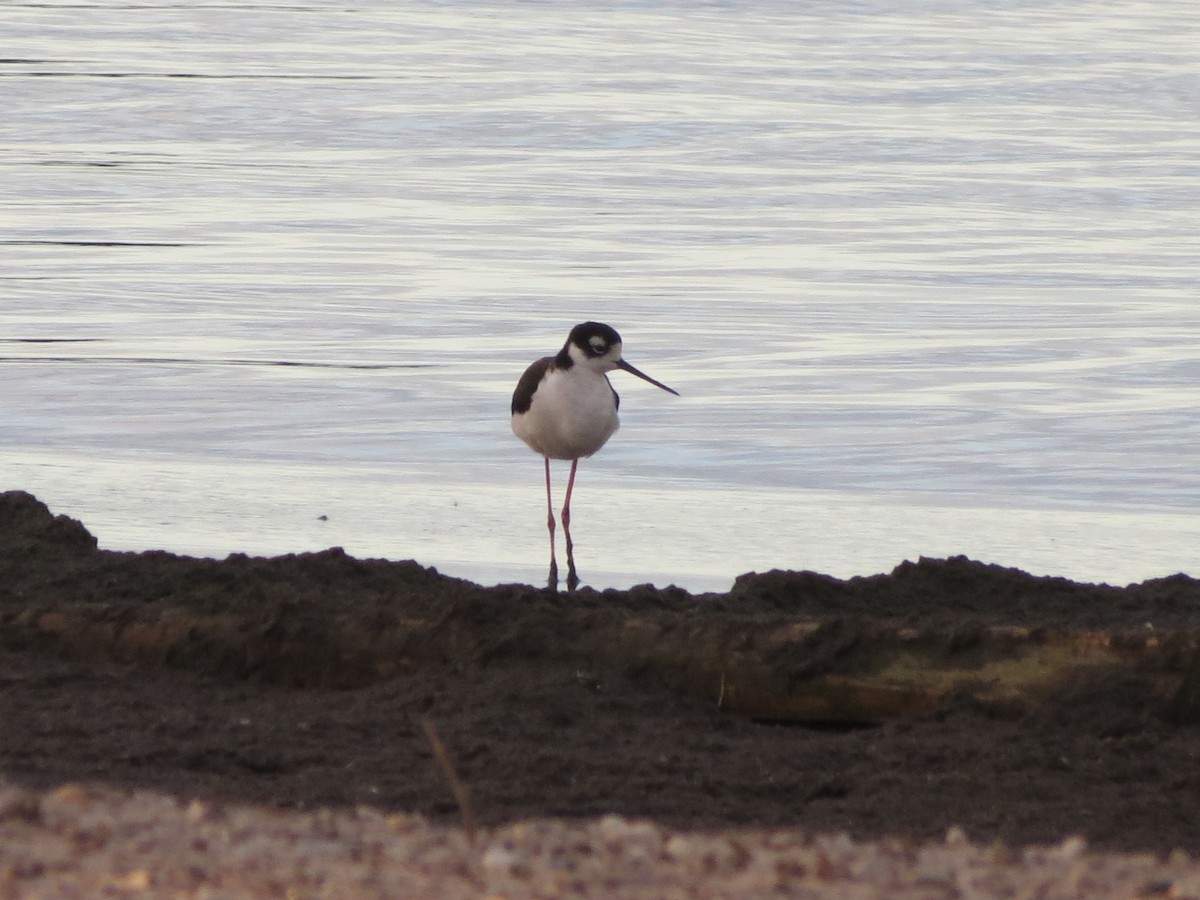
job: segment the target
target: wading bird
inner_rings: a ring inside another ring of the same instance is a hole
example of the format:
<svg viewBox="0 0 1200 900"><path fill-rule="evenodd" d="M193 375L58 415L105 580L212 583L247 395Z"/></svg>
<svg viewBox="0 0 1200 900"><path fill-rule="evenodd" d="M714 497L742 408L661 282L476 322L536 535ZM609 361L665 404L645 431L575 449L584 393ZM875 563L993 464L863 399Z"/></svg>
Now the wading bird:
<svg viewBox="0 0 1200 900"><path fill-rule="evenodd" d="M512 399L512 431L544 459L548 518L551 551L548 587L557 591L558 575L555 548L556 527L551 490L550 459L571 460L571 465L561 517L565 537L568 569L567 588L574 591L579 582L575 566L570 528L570 503L579 459L589 457L598 451L619 427L619 397L605 374L619 368L677 396L678 392L639 371L622 358L622 342L618 333L607 324L587 322L574 326L558 355L542 358L530 365L519 380Z"/></svg>

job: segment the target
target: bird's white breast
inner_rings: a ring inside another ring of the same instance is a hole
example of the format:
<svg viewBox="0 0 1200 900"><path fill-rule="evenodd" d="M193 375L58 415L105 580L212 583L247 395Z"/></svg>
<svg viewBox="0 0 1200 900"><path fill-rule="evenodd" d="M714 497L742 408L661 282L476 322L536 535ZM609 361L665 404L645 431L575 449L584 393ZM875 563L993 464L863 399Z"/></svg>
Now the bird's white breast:
<svg viewBox="0 0 1200 900"><path fill-rule="evenodd" d="M576 459L590 456L599 450L619 427L616 400L607 376L591 371L580 364L567 369L551 368L537 387L528 410L512 417L513 432L539 454L556 459Z"/></svg>

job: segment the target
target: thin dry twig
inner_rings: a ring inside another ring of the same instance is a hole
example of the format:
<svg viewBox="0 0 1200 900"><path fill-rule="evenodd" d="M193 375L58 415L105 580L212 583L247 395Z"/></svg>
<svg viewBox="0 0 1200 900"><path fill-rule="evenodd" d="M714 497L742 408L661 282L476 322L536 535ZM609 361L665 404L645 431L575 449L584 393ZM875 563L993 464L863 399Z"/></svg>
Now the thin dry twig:
<svg viewBox="0 0 1200 900"><path fill-rule="evenodd" d="M435 759L450 787L459 809L463 828L469 842L474 845L477 832L477 826L468 790L458 776L435 726L429 717L422 717L422 727L429 742Z"/></svg>

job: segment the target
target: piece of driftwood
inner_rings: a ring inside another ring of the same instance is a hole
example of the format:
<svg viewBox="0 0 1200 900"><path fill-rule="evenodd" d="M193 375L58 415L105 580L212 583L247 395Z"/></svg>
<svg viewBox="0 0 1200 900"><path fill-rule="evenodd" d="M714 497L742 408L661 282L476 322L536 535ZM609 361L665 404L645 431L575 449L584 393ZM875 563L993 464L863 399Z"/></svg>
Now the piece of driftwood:
<svg viewBox="0 0 1200 900"><path fill-rule="evenodd" d="M613 670L661 683L670 689L707 699L729 714L782 722L869 723L931 714L950 701L967 701L1002 713L1021 714L1085 685L1116 677L1140 680L1176 721L1200 721L1200 683L1198 638L1185 634L1116 635L1097 632L1052 632L1011 627L979 628L953 635L843 622L788 622L764 629L761 622L738 619L691 621L676 614L559 610L497 626L497 616L474 617L470 604L461 604L439 620L397 618L383 625L358 621L349 613L323 616L277 609L270 613L204 614L176 607L114 618L111 611L93 605L20 615L7 630L71 655L113 662L161 665L292 684L354 687L430 665L486 665L511 655Z"/></svg>

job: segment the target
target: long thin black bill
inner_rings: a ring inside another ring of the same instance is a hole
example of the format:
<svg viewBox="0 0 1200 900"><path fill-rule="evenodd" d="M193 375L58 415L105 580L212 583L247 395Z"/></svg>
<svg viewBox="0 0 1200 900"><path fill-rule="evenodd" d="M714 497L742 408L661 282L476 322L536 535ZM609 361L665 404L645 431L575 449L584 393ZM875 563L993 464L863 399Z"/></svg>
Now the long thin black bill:
<svg viewBox="0 0 1200 900"><path fill-rule="evenodd" d="M650 377L622 359L617 363L617 367L634 375L674 395L679 396L678 392L662 383Z"/></svg>

